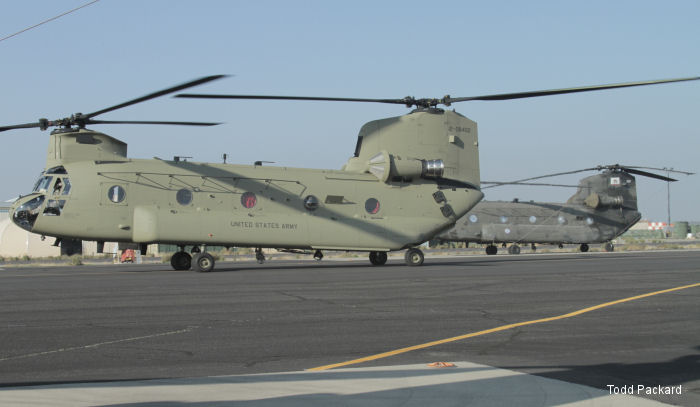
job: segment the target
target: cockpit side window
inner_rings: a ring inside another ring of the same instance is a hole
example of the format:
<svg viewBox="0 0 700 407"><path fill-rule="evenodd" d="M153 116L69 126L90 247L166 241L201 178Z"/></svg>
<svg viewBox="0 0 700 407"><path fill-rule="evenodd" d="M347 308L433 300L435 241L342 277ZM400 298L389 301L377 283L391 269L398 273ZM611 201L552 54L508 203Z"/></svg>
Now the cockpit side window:
<svg viewBox="0 0 700 407"><path fill-rule="evenodd" d="M69 179L66 177L58 177L55 182L52 191L52 195L69 195L71 186Z"/></svg>
<svg viewBox="0 0 700 407"><path fill-rule="evenodd" d="M62 192L64 184L63 183L62 179L60 177L58 178L57 178L53 188L53 195L58 195Z"/></svg>
<svg viewBox="0 0 700 407"><path fill-rule="evenodd" d="M69 180L69 178L63 178L63 181L64 185L62 195L69 195L71 188L71 184Z"/></svg>

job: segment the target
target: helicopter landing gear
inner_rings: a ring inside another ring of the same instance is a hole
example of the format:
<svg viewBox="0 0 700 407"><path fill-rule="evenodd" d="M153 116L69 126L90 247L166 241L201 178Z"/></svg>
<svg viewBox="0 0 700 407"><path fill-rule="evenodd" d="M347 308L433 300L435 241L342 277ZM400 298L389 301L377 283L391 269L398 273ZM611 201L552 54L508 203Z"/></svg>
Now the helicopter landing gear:
<svg viewBox="0 0 700 407"><path fill-rule="evenodd" d="M262 252L262 248L259 247L255 249L255 255L256 261L260 264L262 264L266 261L264 253Z"/></svg>
<svg viewBox="0 0 700 407"><path fill-rule="evenodd" d="M580 251L583 252L587 252L589 249L589 245L585 243L584 243L580 245Z"/></svg>
<svg viewBox="0 0 700 407"><path fill-rule="evenodd" d="M537 249L535 243L532 243L531 246L531 250L534 252L536 252Z"/></svg>
<svg viewBox="0 0 700 407"><path fill-rule="evenodd" d="M188 253L184 251L180 251L173 254L171 258L171 265L174 270L190 270L192 263L192 256Z"/></svg>
<svg viewBox="0 0 700 407"><path fill-rule="evenodd" d="M488 245L485 250L487 255L496 255L498 251L498 247L494 245Z"/></svg>
<svg viewBox="0 0 700 407"><path fill-rule="evenodd" d="M604 246L605 251L608 252L613 252L614 250L614 244L611 242L607 242Z"/></svg>
<svg viewBox="0 0 700 407"><path fill-rule="evenodd" d="M369 259L372 265L379 266L383 265L387 262L388 257L386 252L381 252L373 251L369 253Z"/></svg>
<svg viewBox="0 0 700 407"><path fill-rule="evenodd" d="M195 246L192 247L191 251L192 255L194 255L200 253L201 251L200 247L195 245Z"/></svg>
<svg viewBox="0 0 700 407"><path fill-rule="evenodd" d="M200 272L209 272L213 270L215 265L215 261L212 255L206 252L196 253L192 260L192 264L195 271Z"/></svg>
<svg viewBox="0 0 700 407"><path fill-rule="evenodd" d="M515 255L520 254L520 249L519 245L515 244L514 244L509 247L508 248L508 253L512 255Z"/></svg>
<svg viewBox="0 0 700 407"><path fill-rule="evenodd" d="M314 259L318 261L320 261L322 260L324 256L321 250L316 250L316 251L313 256Z"/></svg>
<svg viewBox="0 0 700 407"><path fill-rule="evenodd" d="M419 266L423 264L424 260L424 256L423 252L419 249L415 248L411 248L406 251L405 256L405 261L407 265L412 266ZM386 253L383 254L386 256ZM382 253L384 252L379 252Z"/></svg>

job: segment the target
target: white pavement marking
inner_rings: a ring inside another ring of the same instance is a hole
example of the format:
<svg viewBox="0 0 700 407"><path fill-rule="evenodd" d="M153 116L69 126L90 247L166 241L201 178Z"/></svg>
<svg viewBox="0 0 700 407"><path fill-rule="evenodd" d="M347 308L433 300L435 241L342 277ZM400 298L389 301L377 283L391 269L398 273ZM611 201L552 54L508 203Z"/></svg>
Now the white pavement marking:
<svg viewBox="0 0 700 407"><path fill-rule="evenodd" d="M457 367L438 369L417 365L339 369L321 372L297 372L141 381L54 385L0 389L0 406L69 406L74 407L104 405L201 405L231 405L236 402L242 405L284 406L337 405L372 407L399 404L406 406L443 406L466 405L500 406L504 405L535 406L665 406L666 404L643 398L625 395L610 395L608 391L498 368L466 362L453 362Z"/></svg>
<svg viewBox="0 0 700 407"><path fill-rule="evenodd" d="M147 339L189 332L197 327L188 327L188 328L180 330L166 332L143 336L122 339L81 346L57 349L55 350L39 352L2 358L0 358L0 362L11 360L22 359L48 355L51 354L80 350L96 348L101 346Z"/></svg>

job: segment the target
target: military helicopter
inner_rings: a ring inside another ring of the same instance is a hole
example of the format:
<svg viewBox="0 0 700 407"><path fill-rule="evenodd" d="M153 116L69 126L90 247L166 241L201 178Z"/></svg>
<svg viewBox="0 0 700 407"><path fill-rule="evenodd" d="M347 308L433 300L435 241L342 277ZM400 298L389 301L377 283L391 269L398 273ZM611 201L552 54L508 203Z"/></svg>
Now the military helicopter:
<svg viewBox="0 0 700 407"><path fill-rule="evenodd" d="M671 172L689 175L694 173L649 167L636 167L614 164L546 175L509 182L481 182L488 185L481 189L503 185L539 185L568 187L568 185L531 183L527 181L588 171L603 171L598 174L581 179L576 192L564 203L534 202L522 202L482 201L478 204L452 228L438 235L436 240L447 241L473 242L486 245L486 254L493 255L498 253L497 243L508 246L508 254L520 254L520 244L530 244L533 251L537 244L555 244L561 247L565 244L579 244L580 252L587 252L591 243L605 243L604 249L609 252L614 250L613 239L622 234L642 218L637 209L636 179L633 174L671 182L675 179L641 170L645 169Z"/></svg>
<svg viewBox="0 0 700 407"><path fill-rule="evenodd" d="M207 95L179 94L178 97L203 98L315 100L400 104L415 110L406 115L368 122L360 130L354 156L339 171L267 166L201 163L175 159L134 159L127 157L127 144L101 132L86 129L87 125L131 123L208 126L219 123L151 121L108 121L94 119L99 115L221 78L217 75L202 78L87 114L77 113L65 118L0 127L0 131L17 129L58 127L50 133L46 167L31 193L18 199L11 209L12 222L31 232L56 238L57 243L66 238L97 241L99 252L106 241L137 243L144 255L150 243L175 244L181 249L171 257L173 269L208 272L214 269L215 259L206 250L207 245L253 247L259 260L263 257L261 248L281 248L289 250L314 250L318 259L324 250L365 251L373 265L381 265L387 262L387 252L406 249L405 262L413 266L423 264L424 255L416 246L451 226L481 200L477 128L476 123L458 113L436 107L471 100L503 100L695 80L700 77L674 79L459 98L419 99L408 97L397 99L369 99L244 95ZM185 246L194 246L193 256L185 251Z"/></svg>

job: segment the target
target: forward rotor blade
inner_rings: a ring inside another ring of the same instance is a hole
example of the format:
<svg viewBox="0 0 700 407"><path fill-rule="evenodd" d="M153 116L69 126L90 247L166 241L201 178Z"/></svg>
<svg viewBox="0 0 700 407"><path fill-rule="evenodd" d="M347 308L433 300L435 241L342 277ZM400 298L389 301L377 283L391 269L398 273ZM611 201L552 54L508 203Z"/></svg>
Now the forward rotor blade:
<svg viewBox="0 0 700 407"><path fill-rule="evenodd" d="M405 104L411 101L411 98L397 99L383 99L361 98L318 97L296 96L255 95L245 95L223 94L193 94L186 93L174 95L174 97L179 98L215 99L241 99L264 100L291 100L314 101L332 101L355 102L370 102L394 104Z"/></svg>
<svg viewBox="0 0 700 407"><path fill-rule="evenodd" d="M39 127L42 125L38 122L33 122L35 123L17 124L19 125L4 126L0 127L0 132L14 129L31 128Z"/></svg>
<svg viewBox="0 0 700 407"><path fill-rule="evenodd" d="M218 125L223 123L205 122L191 122L169 121L123 121L101 120L95 120L91 119L87 121L86 120L86 124L145 124L168 125L176 125L199 126L213 126Z"/></svg>
<svg viewBox="0 0 700 407"><path fill-rule="evenodd" d="M205 77L155 92L129 101L110 107L91 113L82 116L90 119L91 118L101 114L119 109L138 103L181 90L226 77L228 75L214 75Z"/></svg>
<svg viewBox="0 0 700 407"><path fill-rule="evenodd" d="M644 171L633 169L629 167L623 167L623 171L634 174L648 177L665 181L671 182L678 181L675 179L660 175Z"/></svg>
<svg viewBox="0 0 700 407"><path fill-rule="evenodd" d="M676 82L700 80L700 77L688 77L686 78L680 78L657 80L634 82L590 86L558 89L533 91L512 93L486 95L480 96L451 98L446 96L444 103L448 105L451 103L476 100L486 101L497 100L506 100L535 97L544 96L593 91L629 87L652 85L659 84Z"/></svg>

